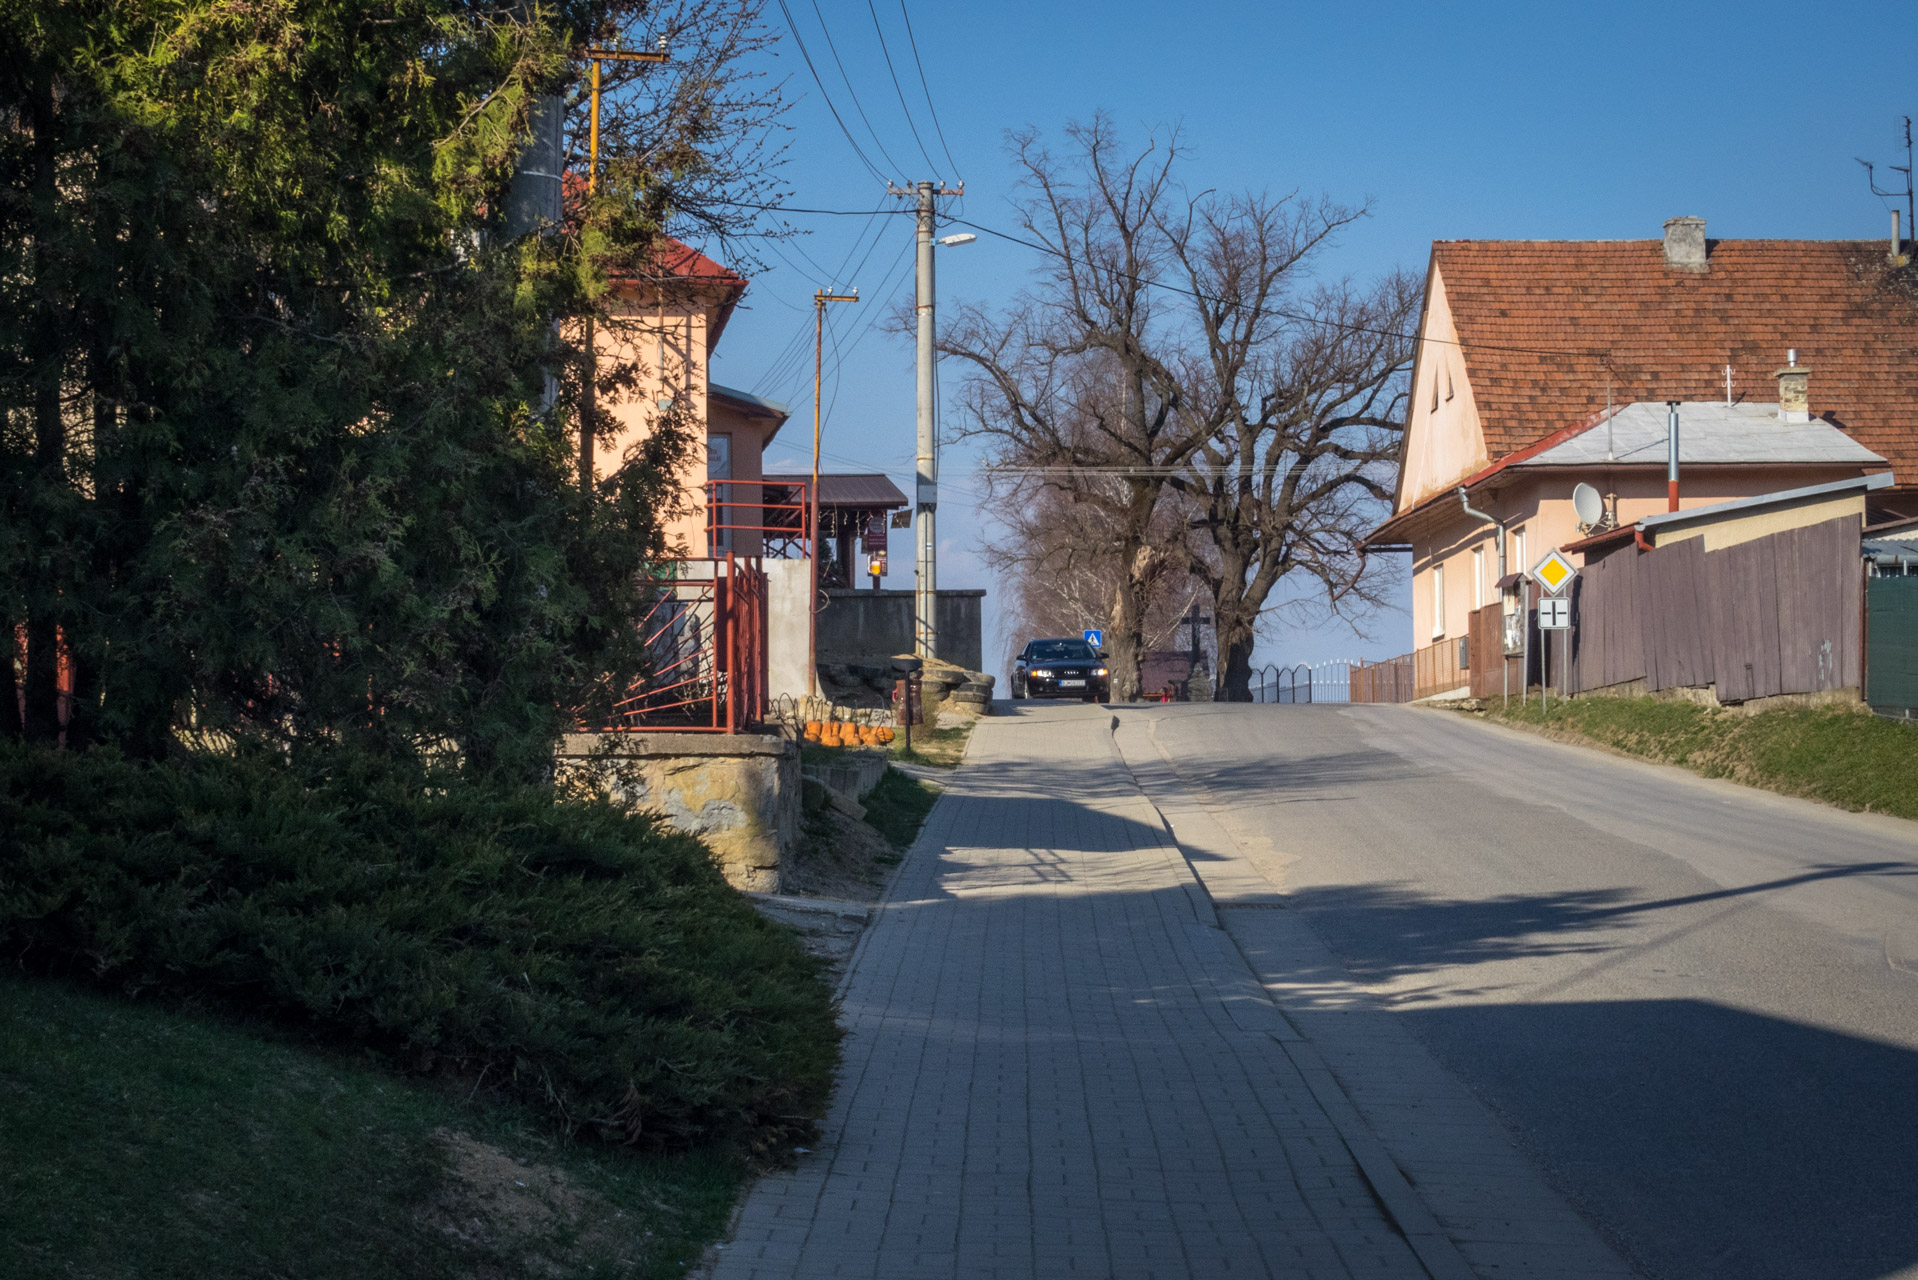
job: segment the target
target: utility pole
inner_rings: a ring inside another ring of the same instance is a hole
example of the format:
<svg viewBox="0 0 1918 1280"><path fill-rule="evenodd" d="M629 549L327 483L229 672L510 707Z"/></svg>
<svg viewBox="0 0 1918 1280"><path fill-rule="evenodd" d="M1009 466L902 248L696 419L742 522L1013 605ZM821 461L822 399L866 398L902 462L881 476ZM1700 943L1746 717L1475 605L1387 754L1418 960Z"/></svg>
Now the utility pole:
<svg viewBox="0 0 1918 1280"><path fill-rule="evenodd" d="M810 532L807 540L811 566L808 671L808 691L816 696L819 692L817 678L817 616L820 610L820 582L819 563L821 544L819 492L822 416L823 364L823 320L826 304L830 302L858 302L856 288L850 295L839 295L816 290L814 297L816 315L815 388L815 404L809 508Z"/></svg>
<svg viewBox="0 0 1918 1280"><path fill-rule="evenodd" d="M587 191L589 198L597 192L597 165L599 150L602 60L660 63L668 61L665 38L661 37L658 50L649 52L633 51L588 46L583 52L590 63L589 161L587 175ZM590 312L583 327L588 366L585 377L584 406L580 428L579 457L581 495L591 499L595 485L595 456L597 351L595 322Z"/></svg>
<svg viewBox="0 0 1918 1280"><path fill-rule="evenodd" d="M937 507L935 361L935 300L934 237L937 198L963 195L963 184L953 188L923 180L904 190L889 187L889 194L916 198L917 436L915 471L915 654L924 661L936 658L936 511ZM974 236L950 237L950 243L967 243Z"/></svg>

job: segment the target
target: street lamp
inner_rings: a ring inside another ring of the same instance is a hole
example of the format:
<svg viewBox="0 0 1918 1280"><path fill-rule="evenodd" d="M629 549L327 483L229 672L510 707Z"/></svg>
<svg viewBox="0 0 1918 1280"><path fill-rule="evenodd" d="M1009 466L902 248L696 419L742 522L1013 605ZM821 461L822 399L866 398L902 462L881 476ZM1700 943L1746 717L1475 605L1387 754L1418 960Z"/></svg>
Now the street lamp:
<svg viewBox="0 0 1918 1280"><path fill-rule="evenodd" d="M933 239L936 194L959 194L935 190L931 182L918 183L917 238L917 443L915 473L915 653L925 661L936 658L936 409L934 393L935 301L934 246L956 247L976 241L973 233L959 233Z"/></svg>

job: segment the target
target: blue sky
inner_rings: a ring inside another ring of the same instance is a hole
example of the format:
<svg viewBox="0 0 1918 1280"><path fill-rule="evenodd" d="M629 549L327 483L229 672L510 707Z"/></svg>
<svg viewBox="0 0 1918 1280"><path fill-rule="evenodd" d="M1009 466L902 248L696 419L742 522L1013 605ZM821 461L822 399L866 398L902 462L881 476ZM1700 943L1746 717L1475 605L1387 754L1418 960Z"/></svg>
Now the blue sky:
<svg viewBox="0 0 1918 1280"><path fill-rule="evenodd" d="M1190 186L1302 192L1375 203L1374 215L1345 235L1326 268L1363 278L1401 265L1422 271L1434 238L1654 238L1667 216L1702 215L1713 237L1849 238L1887 235L1887 205L1870 194L1854 157L1902 162L1899 116L1918 113L1918 39L1907 8L1881 4L1196 4L906 3L951 163L935 134L896 0L785 0L826 85L823 97L789 35L762 65L788 88L785 174L794 206L857 210L893 205L833 119L826 96L887 178L965 180L964 217L1011 230L1006 130L1032 125L1050 133L1103 107L1134 139L1176 123L1195 152L1186 172ZM805 234L758 276L715 357L714 379L788 400L795 412L768 461L805 466L811 421L811 292L821 284L858 285L865 302L835 309L827 356L826 468L887 471L910 492L914 393L911 345L873 324L911 284L910 220L791 215ZM983 525L964 450L948 448L942 461L940 585L996 587L975 556ZM1261 645L1261 662L1386 655L1410 648L1409 619L1390 611L1360 624L1281 629ZM1024 285L1033 253L985 238L940 256L939 298L1003 304ZM921 157L874 31L875 10L910 112L934 164ZM909 541L895 532L889 588L911 586ZM992 668L998 616L989 606L986 643ZM767 17L785 35L786 15L774 0ZM840 81L825 31L853 83Z"/></svg>

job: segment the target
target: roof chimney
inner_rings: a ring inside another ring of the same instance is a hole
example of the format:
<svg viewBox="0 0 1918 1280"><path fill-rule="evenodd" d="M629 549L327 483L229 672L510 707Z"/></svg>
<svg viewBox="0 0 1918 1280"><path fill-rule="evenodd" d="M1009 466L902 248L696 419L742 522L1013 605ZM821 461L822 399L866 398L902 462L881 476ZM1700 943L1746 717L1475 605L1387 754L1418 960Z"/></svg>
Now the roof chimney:
<svg viewBox="0 0 1918 1280"><path fill-rule="evenodd" d="M1664 222L1664 260L1667 267L1676 270L1705 273L1708 269L1705 229L1705 219L1681 215Z"/></svg>
<svg viewBox="0 0 1918 1280"><path fill-rule="evenodd" d="M1788 365L1773 372L1778 382L1778 395L1781 419L1789 424L1810 422L1809 397L1809 368L1798 365L1796 348L1788 351Z"/></svg>

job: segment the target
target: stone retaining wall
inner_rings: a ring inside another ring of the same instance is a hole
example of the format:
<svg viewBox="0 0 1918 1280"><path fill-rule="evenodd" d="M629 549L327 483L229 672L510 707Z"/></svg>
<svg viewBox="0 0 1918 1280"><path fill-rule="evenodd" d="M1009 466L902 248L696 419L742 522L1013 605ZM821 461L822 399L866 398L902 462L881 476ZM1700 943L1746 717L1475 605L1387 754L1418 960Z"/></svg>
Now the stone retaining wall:
<svg viewBox="0 0 1918 1280"><path fill-rule="evenodd" d="M604 780L611 794L638 810L658 813L678 829L702 838L730 884L747 892L779 892L781 863L797 851L801 837L801 783L798 744L776 735L616 732L564 735L557 759L558 772L587 771Z"/></svg>

